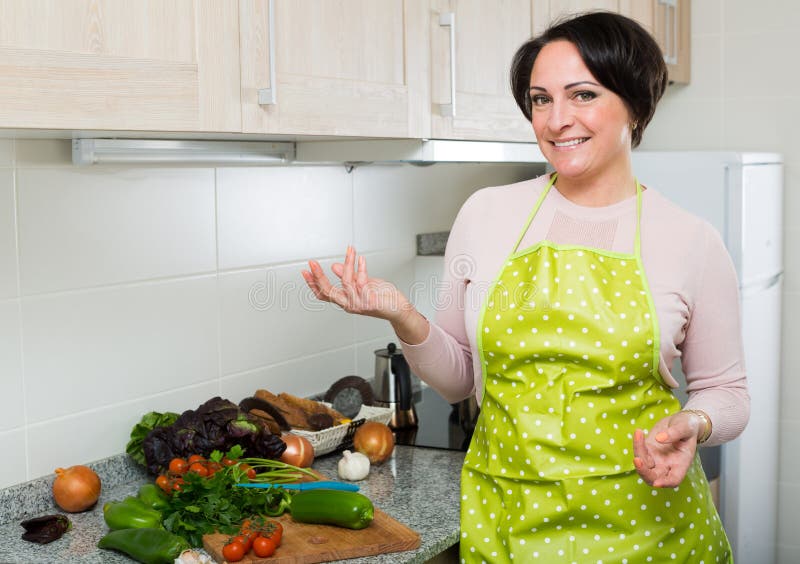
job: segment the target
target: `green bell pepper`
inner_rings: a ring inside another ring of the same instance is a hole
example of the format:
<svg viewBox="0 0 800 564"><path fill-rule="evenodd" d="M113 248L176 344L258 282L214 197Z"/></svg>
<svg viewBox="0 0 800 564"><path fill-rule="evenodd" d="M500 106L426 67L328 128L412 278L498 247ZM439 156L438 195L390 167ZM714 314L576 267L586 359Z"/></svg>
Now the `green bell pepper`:
<svg viewBox="0 0 800 564"><path fill-rule="evenodd" d="M166 509L170 506L168 497L159 487L152 483L145 483L139 488L137 496L146 506L159 511Z"/></svg>
<svg viewBox="0 0 800 564"><path fill-rule="evenodd" d="M181 537L159 528L137 528L111 531L99 540L97 547L104 549L110 549L119 551L144 564L170 564L185 550L190 548L188 542Z"/></svg>
<svg viewBox="0 0 800 564"><path fill-rule="evenodd" d="M148 506L138 498L133 496L130 496L121 501L111 501L106 503L103 508L103 512L106 523L111 530L116 530L136 528L157 528L161 527L162 516L160 512Z"/></svg>

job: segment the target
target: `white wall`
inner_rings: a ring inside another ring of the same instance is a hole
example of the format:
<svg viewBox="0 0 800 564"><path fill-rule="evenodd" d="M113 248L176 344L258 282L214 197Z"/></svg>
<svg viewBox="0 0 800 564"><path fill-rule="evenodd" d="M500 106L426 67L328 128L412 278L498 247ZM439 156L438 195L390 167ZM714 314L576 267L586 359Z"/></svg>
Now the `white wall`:
<svg viewBox="0 0 800 564"><path fill-rule="evenodd" d="M781 432L778 551L780 564L800 563L800 521L796 518L800 497L800 406L800 360L795 353L800 333L800 224L793 220L800 212L800 137L796 134L800 120L800 75L796 72L797 30L800 25L800 6L793 0L692 0L692 55L691 84L685 87L670 87L645 137L642 150L751 150L783 153L785 163L785 281L784 285Z"/></svg>
<svg viewBox="0 0 800 564"><path fill-rule="evenodd" d="M375 349L384 347L393 334L385 322L354 317L312 299L299 273L308 258L320 258L325 266L339 259L349 243L366 255L371 273L409 289L413 281L417 233L448 230L465 197L480 187L516 181L535 175L531 167L470 165L362 167L349 174L344 167L204 168L72 167L69 141L0 140L0 397L4 402L0 421L0 488L51 473L55 467L91 461L123 452L132 426L146 411L184 411L218 394L237 402L260 387L302 395L324 391L338 378L352 374L372 377Z"/></svg>

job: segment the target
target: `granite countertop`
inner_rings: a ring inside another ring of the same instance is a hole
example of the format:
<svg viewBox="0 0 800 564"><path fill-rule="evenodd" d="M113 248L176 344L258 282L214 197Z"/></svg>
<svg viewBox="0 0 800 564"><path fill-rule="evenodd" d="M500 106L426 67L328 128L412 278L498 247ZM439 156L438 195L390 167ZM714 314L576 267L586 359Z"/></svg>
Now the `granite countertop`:
<svg viewBox="0 0 800 564"><path fill-rule="evenodd" d="M392 457L383 465L373 466L367 479L360 483L362 492L370 498L376 506L395 519L421 534L421 546L418 550L347 560L348 564L402 564L423 563L458 542L459 504L459 475L464 456L464 452L397 445ZM0 562L4 564L59 563L103 564L128 563L133 561L118 552L96 549L96 543L107 531L102 514L102 505L108 500L119 500L128 495L134 495L141 484L151 479L125 454L87 465L100 474L103 486L100 500L92 511L69 515L74 527L59 540L46 545L37 545L20 539L23 530L18 522L31 517L61 512L52 502L51 490L53 477L44 478L0 490ZM313 468L330 477L336 478L339 454L333 453L315 460Z"/></svg>

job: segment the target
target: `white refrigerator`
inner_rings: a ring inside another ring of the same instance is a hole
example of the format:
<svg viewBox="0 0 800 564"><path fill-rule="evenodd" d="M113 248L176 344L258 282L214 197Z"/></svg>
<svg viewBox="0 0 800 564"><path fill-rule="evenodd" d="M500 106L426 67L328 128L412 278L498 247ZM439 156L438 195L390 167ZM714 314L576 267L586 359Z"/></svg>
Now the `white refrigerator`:
<svg viewBox="0 0 800 564"><path fill-rule="evenodd" d="M751 416L747 428L739 438L718 448L700 449L705 469L719 465L720 479L720 512L732 545L737 564L768 564L776 562L777 500L779 445L779 393L780 371L783 210L783 168L781 156L776 154L717 152L635 152L633 158L634 172L643 184L650 183L668 198L685 209L708 220L721 234L734 262L740 283L743 339L751 405Z"/></svg>

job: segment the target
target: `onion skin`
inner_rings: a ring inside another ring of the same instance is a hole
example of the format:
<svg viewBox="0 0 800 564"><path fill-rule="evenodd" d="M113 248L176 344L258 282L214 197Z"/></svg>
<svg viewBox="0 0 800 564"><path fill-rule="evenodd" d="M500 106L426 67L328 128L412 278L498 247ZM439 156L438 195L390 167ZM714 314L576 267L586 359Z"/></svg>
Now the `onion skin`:
<svg viewBox="0 0 800 564"><path fill-rule="evenodd" d="M53 494L55 502L60 508L67 512L73 513L85 511L94 505L98 500L101 490L101 481L99 477L92 469L82 465L76 465L66 469L60 468L55 469L56 478L53 484Z"/></svg>
<svg viewBox="0 0 800 564"><path fill-rule="evenodd" d="M315 455L313 447L308 439L299 435L288 433L281 436L281 438L288 447L281 456L280 461L302 468L310 467L315 459Z"/></svg>
<svg viewBox="0 0 800 564"><path fill-rule="evenodd" d="M380 464L389 459L393 452L395 445L394 435L388 425L382 423L371 421L367 421L356 430L353 440L355 450L367 456L372 464Z"/></svg>

